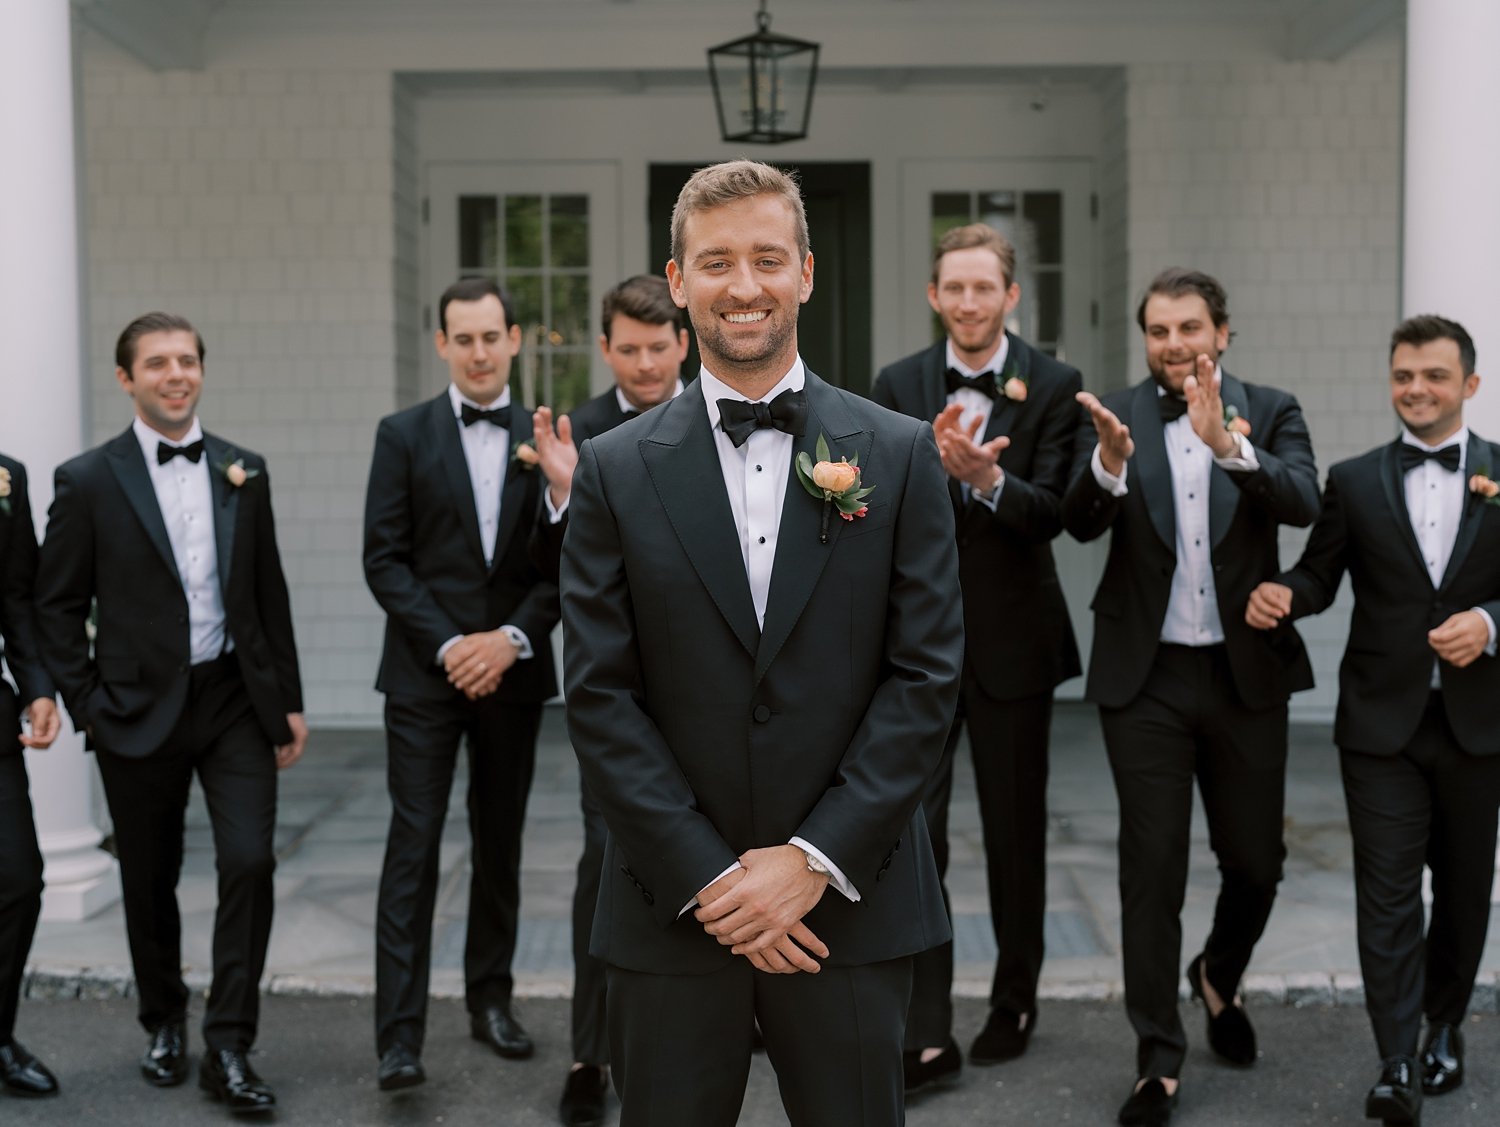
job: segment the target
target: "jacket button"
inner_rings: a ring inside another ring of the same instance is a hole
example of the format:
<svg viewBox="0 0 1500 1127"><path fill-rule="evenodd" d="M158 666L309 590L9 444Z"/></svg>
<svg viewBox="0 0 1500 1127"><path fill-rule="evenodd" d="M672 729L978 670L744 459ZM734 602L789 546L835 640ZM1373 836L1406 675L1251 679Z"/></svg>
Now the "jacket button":
<svg viewBox="0 0 1500 1127"><path fill-rule="evenodd" d="M753 719L758 723L765 723L771 718L771 710L766 704L761 704L756 706L753 712Z"/></svg>

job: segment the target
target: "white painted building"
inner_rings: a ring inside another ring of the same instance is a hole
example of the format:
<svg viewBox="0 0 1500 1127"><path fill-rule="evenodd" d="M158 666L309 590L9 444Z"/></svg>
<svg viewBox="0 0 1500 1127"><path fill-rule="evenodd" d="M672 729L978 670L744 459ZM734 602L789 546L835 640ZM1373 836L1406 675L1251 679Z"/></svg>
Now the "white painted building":
<svg viewBox="0 0 1500 1127"><path fill-rule="evenodd" d="M6 367L0 446L29 463L44 510L52 464L123 429L129 409L113 378L112 341L129 318L154 307L187 314L208 340L204 423L269 457L313 724L379 724L374 678L382 621L359 567L363 492L376 419L441 387L429 340L434 297L460 270L501 268L563 343L540 348L538 385L558 391L609 382L590 345L601 290L627 274L661 268L668 251L650 223L690 167L746 153L796 165L825 188L812 213L819 286L807 318L827 327L815 369L862 388L878 366L928 343L933 325L923 297L933 226L969 214L996 217L1022 243L1023 335L1052 342L1100 391L1145 375L1132 311L1145 280L1167 264L1197 265L1226 283L1236 338L1225 366L1248 379L1292 389L1304 404L1321 468L1391 437L1394 426L1385 391L1386 337L1402 313L1437 310L1465 321L1485 358L1499 354L1500 120L1489 65L1500 45L1500 3L1470 0L776 0L773 28L823 45L809 139L771 148L723 144L714 115L704 49L753 30L753 0L72 0L0 0L0 99L5 104L1 308L8 340L29 343ZM1320 686L1293 703L1301 716L1330 716L1346 614L1338 609L1305 624ZM1081 635L1102 545L1061 547ZM73 788L79 775L57 753L32 767L40 793ZM1488 389L1471 418L1482 433L1500 437L1500 391Z"/></svg>

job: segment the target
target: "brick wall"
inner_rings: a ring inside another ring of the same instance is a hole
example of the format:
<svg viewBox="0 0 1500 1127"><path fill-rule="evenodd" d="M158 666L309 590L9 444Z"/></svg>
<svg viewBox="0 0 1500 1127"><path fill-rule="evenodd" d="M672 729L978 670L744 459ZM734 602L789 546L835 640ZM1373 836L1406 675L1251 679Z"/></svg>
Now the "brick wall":
<svg viewBox="0 0 1500 1127"><path fill-rule="evenodd" d="M84 54L84 158L87 193L87 269L94 438L102 441L127 425L131 408L113 380L113 342L120 329L138 313L158 308L181 312L201 328L208 350L201 414L206 427L267 456L275 495L279 541L292 594L309 714L320 721L375 721L380 703L372 689L382 618L361 581L360 554L363 493L376 419L395 407L393 224L393 104L388 73L215 69L192 73L155 73L101 45Z"/></svg>

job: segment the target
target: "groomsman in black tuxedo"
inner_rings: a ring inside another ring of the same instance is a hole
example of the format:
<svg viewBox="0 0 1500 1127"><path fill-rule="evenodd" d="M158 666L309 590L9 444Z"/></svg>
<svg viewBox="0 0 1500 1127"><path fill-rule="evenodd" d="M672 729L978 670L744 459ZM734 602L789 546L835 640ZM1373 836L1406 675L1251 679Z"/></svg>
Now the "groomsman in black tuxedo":
<svg viewBox="0 0 1500 1127"><path fill-rule="evenodd" d="M1177 984L1194 778L1198 783L1222 880L1212 930L1186 972L1190 991L1205 1003L1209 1044L1227 1062L1248 1067L1257 1057L1255 1034L1237 996L1240 981L1271 911L1285 856L1282 833L1289 694L1313 684L1301 639L1288 624L1266 634L1247 627L1243 610L1254 586L1279 572L1277 541L1280 525L1307 526L1317 516L1318 492L1314 456L1299 405L1288 393L1239 380L1219 367L1231 336L1225 291L1215 279L1196 271L1172 268L1154 278L1137 312L1152 378L1102 398L1079 394L1090 415L1080 427L1072 479L1062 507L1065 528L1081 541L1112 533L1106 566L1093 603L1096 625L1085 696L1097 705L1120 806L1119 856L1126 1007L1138 1039L1136 1086L1118 1113L1122 1125L1163 1124L1175 1108L1186 1042L1178 1010Z"/></svg>
<svg viewBox="0 0 1500 1127"><path fill-rule="evenodd" d="M1439 1096L1461 1086L1464 1066L1463 1022L1484 946L1489 918L1500 791L1500 663L1496 656L1496 622L1500 617L1500 504L1491 476L1500 466L1500 448L1467 429L1462 406L1478 389L1474 343L1461 324L1428 314L1403 322L1390 338L1391 399L1403 430L1396 440L1331 468L1321 514L1296 568L1254 590L1245 617L1251 626L1267 630L1330 606L1347 571L1355 599L1340 681L1335 729L1353 839L1359 947L1366 999L1383 1071L1366 1100L1366 1116L1394 1124L1418 1123L1423 1095ZM1425 941L1421 892L1423 864L1431 867L1433 903ZM1428 1032L1420 1060L1416 1052L1424 1013Z"/></svg>
<svg viewBox="0 0 1500 1127"><path fill-rule="evenodd" d="M562 558L569 727L585 781L609 830L591 951L607 964L610 1055L625 1127L667 1124L728 1127L739 1117L757 1019L793 1126L902 1122L901 1050L914 954L951 938L920 800L951 722L963 654L953 520L931 427L829 385L807 371L797 352L797 314L812 291L813 263L800 193L789 176L761 163L738 161L699 170L683 188L673 212L672 297L690 316L704 357L698 381L677 399L582 444ZM825 485L803 485L798 459Z"/></svg>
<svg viewBox="0 0 1500 1127"><path fill-rule="evenodd" d="M508 1059L532 1056L534 1043L513 1013L511 963L517 936L521 840L542 706L556 691L549 637L558 616L556 583L540 575L527 553L544 483L541 473L514 453L532 440L531 413L511 399L508 374L522 338L503 293L489 278L468 278L451 285L440 298L436 349L449 367L451 384L435 398L385 418L378 427L366 498L364 567L367 583L388 617L377 687L385 696L389 788L393 809L376 911L376 1034L379 1086L387 1091L420 1084L441 837L459 746L467 743L472 870L465 961L466 999L473 1037Z"/></svg>
<svg viewBox="0 0 1500 1127"><path fill-rule="evenodd" d="M219 892L213 939L213 978L205 1008L199 1085L237 1112L263 1112L275 1107L274 1093L247 1062L257 1032L259 989L272 917L277 771L298 761L307 738L288 594L277 547L267 468L261 457L204 431L195 412L204 381L202 339L186 319L152 312L128 324L116 344L117 380L134 402L136 417L124 434L60 466L38 573L37 612L43 656L75 724L95 749L115 832L140 1022L153 1036L140 1070L154 1086L176 1085L186 1077L185 1026L189 993L182 979L177 886L182 859L184 814L194 773L203 787L213 831ZM85 628L94 605L97 627L92 647Z"/></svg>
<svg viewBox="0 0 1500 1127"><path fill-rule="evenodd" d="M47 1067L13 1038L23 972L41 907L43 884L43 859L38 845L22 748L49 748L61 728L53 688L38 651L33 595L38 550L23 465L0 453L0 638L4 644L0 654L16 686L0 677L0 1081L8 1095L39 1096L56 1094L59 1083Z"/></svg>
<svg viewBox="0 0 1500 1127"><path fill-rule="evenodd" d="M1061 498L1066 488L1080 412L1075 396L1083 388L1080 374L1004 330L1005 320L1020 300L1013 245L992 227L976 224L951 230L938 242L927 297L946 329L945 339L880 371L871 396L878 404L933 422L955 513L967 643L960 705L939 767L930 781L923 801L940 874L945 873L949 851L947 828L955 747L967 722L984 837L992 921L999 951L993 978L988 1021L969 1050L972 1063L993 1064L1024 1054L1035 1026L1037 985L1043 958L1048 752L1053 688L1082 669L1049 542L1061 532ZM962 1057L952 1037L952 943L918 955L906 1037L905 1080L908 1093L958 1077Z"/></svg>
<svg viewBox="0 0 1500 1127"><path fill-rule="evenodd" d="M613 287L603 298L599 349L615 380L612 387L559 419L554 433L550 408L540 407L532 420L541 469L549 481L549 503L536 533L541 542L533 545L554 577L566 522L565 511L577 458L576 446L678 395L682 389L680 371L688 346L684 314L673 301L665 278L638 274ZM607 831L601 811L584 784L579 791L585 836L577 871L572 918L574 981L572 1004L573 1064L566 1080L559 1108L560 1121L567 1127L590 1127L603 1121L608 1078L605 965L589 953Z"/></svg>

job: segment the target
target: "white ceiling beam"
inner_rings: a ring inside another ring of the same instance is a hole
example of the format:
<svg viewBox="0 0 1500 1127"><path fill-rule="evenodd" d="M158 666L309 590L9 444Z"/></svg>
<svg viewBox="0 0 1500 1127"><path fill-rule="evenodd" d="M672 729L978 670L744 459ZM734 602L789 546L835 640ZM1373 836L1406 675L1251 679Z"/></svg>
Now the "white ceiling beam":
<svg viewBox="0 0 1500 1127"><path fill-rule="evenodd" d="M73 0L74 6L86 25L155 70L202 69L206 63L204 44L209 19L220 0Z"/></svg>
<svg viewBox="0 0 1500 1127"><path fill-rule="evenodd" d="M1290 60L1335 61L1402 14L1403 0L1293 0L1287 26L1285 55Z"/></svg>

